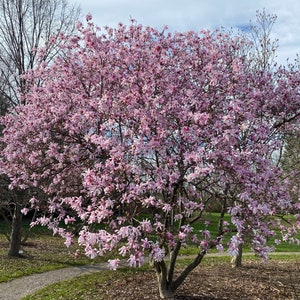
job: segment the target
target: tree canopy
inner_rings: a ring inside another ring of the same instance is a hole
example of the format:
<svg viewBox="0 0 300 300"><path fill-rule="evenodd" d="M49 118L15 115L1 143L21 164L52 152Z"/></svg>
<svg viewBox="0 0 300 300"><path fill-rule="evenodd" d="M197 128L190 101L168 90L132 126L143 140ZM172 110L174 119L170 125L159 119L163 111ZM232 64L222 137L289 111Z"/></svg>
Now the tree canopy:
<svg viewBox="0 0 300 300"><path fill-rule="evenodd" d="M273 163L272 156L281 146L280 131L294 129L294 122L299 119L299 74L280 68L272 73L266 70L256 71L248 67L247 58L241 54L246 41L221 31L170 33L139 25L134 21L128 26L121 24L116 28L96 28L88 14L86 27L78 23L78 32L70 37L61 35L62 54L50 64L43 62L23 77L30 85L24 97L26 105L16 107L13 113L4 117L2 121L5 126L3 141L6 145L2 157L1 167L11 177L12 185L24 189L31 186L38 187L48 196L47 212L38 222L48 226L66 239L66 245L70 245L76 237L72 230L72 225L81 222L84 226L79 230L78 243L84 246L86 255L96 257L117 248L121 255L128 258L129 266L141 266L148 254L157 273L161 297L169 297L212 247L222 250L225 235L232 235L228 247L231 254L236 253L245 236L250 237L253 249L265 258L270 250L266 243L267 238L275 234L267 217L294 209L289 194L289 182L281 180L282 170ZM178 277L174 278L175 263L181 248L194 244L200 249L195 259ZM216 202L221 206L218 233L211 233L207 213ZM44 204L36 197L29 201L36 210ZM109 265L114 269L118 266L119 259L111 259ZM224 221L224 212L231 215L231 224ZM193 230L196 223L200 223L203 229L199 231ZM164 259L170 257L168 267Z"/></svg>

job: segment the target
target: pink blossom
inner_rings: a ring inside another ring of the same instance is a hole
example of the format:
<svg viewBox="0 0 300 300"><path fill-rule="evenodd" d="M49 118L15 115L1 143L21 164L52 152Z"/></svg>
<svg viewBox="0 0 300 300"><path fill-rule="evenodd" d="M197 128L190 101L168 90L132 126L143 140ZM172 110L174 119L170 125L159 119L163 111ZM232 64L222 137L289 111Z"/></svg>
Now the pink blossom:
<svg viewBox="0 0 300 300"><path fill-rule="evenodd" d="M146 238L141 240L142 244L141 245L143 249L149 249L151 246L152 242L150 241Z"/></svg>
<svg viewBox="0 0 300 300"><path fill-rule="evenodd" d="M65 242L63 243L67 246L65 247L70 247L73 241L73 236L67 236Z"/></svg>
<svg viewBox="0 0 300 300"><path fill-rule="evenodd" d="M232 63L232 68L233 72L237 74L238 73L242 71L241 69L242 67L242 63L240 59L238 58L236 59L234 59Z"/></svg>
<svg viewBox="0 0 300 300"><path fill-rule="evenodd" d="M75 222L77 220L73 217L67 216L64 220L65 224L68 225L66 224L71 224Z"/></svg>
<svg viewBox="0 0 300 300"><path fill-rule="evenodd" d="M211 235L210 231L206 230L204 230L203 229L202 234L205 239L209 239L211 236Z"/></svg>
<svg viewBox="0 0 300 300"><path fill-rule="evenodd" d="M177 221L183 218L182 214L177 214L174 216L174 220Z"/></svg>
<svg viewBox="0 0 300 300"><path fill-rule="evenodd" d="M112 270L116 270L119 264L120 260L118 259L114 259L112 260L108 260L109 265L109 269Z"/></svg>
<svg viewBox="0 0 300 300"><path fill-rule="evenodd" d="M239 235L236 235L232 236L229 243L229 247L228 251L230 255L234 256L238 254L239 252L239 245L244 242L243 241Z"/></svg>
<svg viewBox="0 0 300 300"><path fill-rule="evenodd" d="M200 247L204 250L207 251L208 249L208 242L206 240L202 240L200 243Z"/></svg>
<svg viewBox="0 0 300 300"><path fill-rule="evenodd" d="M163 231L165 227L161 222L157 222L153 225L155 226L155 230L158 231Z"/></svg>
<svg viewBox="0 0 300 300"><path fill-rule="evenodd" d="M129 266L132 267L136 267L138 264L138 258L134 255L130 255L130 256L128 260Z"/></svg>
<svg viewBox="0 0 300 300"><path fill-rule="evenodd" d="M21 213L25 215L28 213L29 209L27 208L23 208L22 210L21 208Z"/></svg>
<svg viewBox="0 0 300 300"><path fill-rule="evenodd" d="M157 246L153 248L151 252L151 257L154 261L158 262L162 261L165 257L165 250L160 248L160 247Z"/></svg>
<svg viewBox="0 0 300 300"><path fill-rule="evenodd" d="M204 224L205 222L205 226L208 226L212 223L210 221L206 220L205 220ZM225 225L225 224L224 223L224 225Z"/></svg>
<svg viewBox="0 0 300 300"><path fill-rule="evenodd" d="M216 248L219 252L223 252L224 250L224 248L222 244L217 244Z"/></svg>
<svg viewBox="0 0 300 300"><path fill-rule="evenodd" d="M151 233L152 231L152 227L151 222L147 219L142 221L141 221L140 225L142 230L143 231L147 233Z"/></svg>
<svg viewBox="0 0 300 300"><path fill-rule="evenodd" d="M92 15L90 13L86 15L86 21L91 21L92 19Z"/></svg>
<svg viewBox="0 0 300 300"><path fill-rule="evenodd" d="M92 246L87 245L85 248L85 254L92 259L96 258L97 256L97 251L96 249L91 247Z"/></svg>
<svg viewBox="0 0 300 300"><path fill-rule="evenodd" d="M126 256L127 252L129 251L129 247L127 246L122 246L119 250L120 255L125 256Z"/></svg>
<svg viewBox="0 0 300 300"><path fill-rule="evenodd" d="M194 243L198 243L198 238L196 234L195 233L192 237L193 244Z"/></svg>
<svg viewBox="0 0 300 300"><path fill-rule="evenodd" d="M185 233L181 232L178 233L178 238L181 240L185 239L186 235Z"/></svg>

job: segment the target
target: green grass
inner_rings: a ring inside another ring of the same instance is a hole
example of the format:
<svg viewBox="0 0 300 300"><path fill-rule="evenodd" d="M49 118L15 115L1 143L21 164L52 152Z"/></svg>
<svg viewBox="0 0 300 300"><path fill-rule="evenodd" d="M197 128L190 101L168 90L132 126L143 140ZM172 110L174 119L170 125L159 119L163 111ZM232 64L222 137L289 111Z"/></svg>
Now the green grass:
<svg viewBox="0 0 300 300"><path fill-rule="evenodd" d="M0 235L0 282L6 281L20 277L56 269L72 266L88 264L94 262L95 260L91 260L83 255L76 259L74 258L75 246L68 249L64 244L64 240L62 238L55 236L44 227L34 227L29 239L27 240L26 244L22 246L23 253L22 257L13 258L8 256L8 242L4 236L5 235ZM103 258L97 258L96 262L103 261ZM0 222L2 231L5 225Z"/></svg>
<svg viewBox="0 0 300 300"><path fill-rule="evenodd" d="M86 264L90 261L84 257L76 260L66 248L61 239L49 236L45 237L36 238L22 248L24 252L23 256L18 258L12 258L7 256L8 246L7 242L0 240L0 282L7 281L16 278L32 274L70 266Z"/></svg>
<svg viewBox="0 0 300 300"><path fill-rule="evenodd" d="M96 273L89 275L84 275L71 280L64 281L57 284L54 284L40 290L34 294L21 299L26 300L55 300L63 299L66 300L72 300L76 299L78 300L87 299L94 300L92 299L104 300L105 298L103 287L100 287L102 283L111 281L112 280L118 280L125 276L125 274L119 272L116 274L114 274L110 271L103 271L100 273Z"/></svg>
<svg viewBox="0 0 300 300"><path fill-rule="evenodd" d="M111 281L118 281L123 282L127 278L133 275L138 272L148 272L149 270L148 264L144 267L137 269L120 269L117 271L113 271L105 270L98 273L89 274L80 276L76 278L54 284L48 286L40 290L34 294L21 299L23 300L58 300L62 299L67 300L88 300L104 300L108 298L106 293Z"/></svg>
<svg viewBox="0 0 300 300"><path fill-rule="evenodd" d="M218 225L220 213L207 213L203 215L203 219L211 222L206 228L203 224L203 222L197 222L193 224L194 229L193 233L197 233L200 230L208 229L210 232L212 237L216 237L218 233ZM300 252L300 246L295 243L287 242L281 242L281 244L277 245L275 243L276 238L280 239L280 230L275 230L276 237L268 239L268 245L274 247L276 252ZM198 248L192 245L186 249L182 249L182 255L193 255L198 252ZM230 239L231 235L225 235L223 242L224 249L228 248L226 246ZM251 246L247 242L244 247L244 252L251 252ZM224 220L230 223L230 215L226 213ZM288 219L292 220L295 218L291 215ZM217 252L216 248L209 251L212 252Z"/></svg>

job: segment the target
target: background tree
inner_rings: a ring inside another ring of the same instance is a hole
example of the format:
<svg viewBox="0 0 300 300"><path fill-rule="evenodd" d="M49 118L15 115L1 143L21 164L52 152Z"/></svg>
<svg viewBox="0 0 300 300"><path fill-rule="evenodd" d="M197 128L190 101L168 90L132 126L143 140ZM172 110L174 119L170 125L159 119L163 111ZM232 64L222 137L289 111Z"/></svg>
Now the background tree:
<svg viewBox="0 0 300 300"><path fill-rule="evenodd" d="M33 68L36 63L41 60L49 62L57 53L59 44L52 42L62 33L69 34L74 30L75 24L79 16L79 10L77 7L68 5L68 1L62 0L0 0L0 50L1 82L0 93L14 106L22 103L20 95L26 91L26 82L20 78L20 75ZM36 51L37 47L45 47L42 57L38 57Z"/></svg>
<svg viewBox="0 0 300 300"><path fill-rule="evenodd" d="M5 104L8 104L11 108L25 103L23 96L27 91L27 81L19 76L34 67L38 62L43 61L47 62L51 61L59 49L59 43L62 41L55 39L62 33L68 35L74 30L76 22L79 16L79 10L77 7L68 5L66 0L0 0L0 94ZM10 236L10 244L9 255L14 256L18 255L21 241L21 226L22 218L21 209L28 200L26 195L27 191L15 189L9 193L11 197L6 197L5 201L1 201L2 206L6 212L9 211L12 216L12 228ZM39 46L44 48L43 53L38 56L36 50ZM3 188L8 191L5 178L2 178Z"/></svg>
<svg viewBox="0 0 300 300"><path fill-rule="evenodd" d="M70 37L62 37L64 54L48 65L41 64L22 78L31 83L24 97L25 105L16 107L15 112L2 118L5 127L3 141L6 145L0 166L12 180L12 185L22 190L33 187L39 187L48 197L48 212L37 221L66 239L67 247L77 236L79 245L84 246L86 255L93 258L115 249L128 260L129 266L140 266L148 255L156 272L161 298L170 297L211 248L223 249L224 236L230 234L229 252L234 255L247 235L254 250L266 259L269 249L266 239L274 233L265 217L272 216L278 211L288 211L292 206L289 196L287 182L281 182L282 169L273 164L270 154L281 146L279 133L289 120L289 129L298 118L299 104L299 74L282 69L276 70L276 76L270 72L256 72L248 66L246 58L238 54L245 46L245 41L221 32L204 31L199 34L194 32L170 34L133 23L128 27L121 24L116 28L98 32L91 20L91 16L87 16L87 27L78 24L78 33ZM175 266L181 248L197 245L198 252L194 260L176 277ZM218 233L211 232L207 213L217 200L225 209L220 212ZM85 225L74 235L72 228L77 221ZM38 196L29 201L36 209L40 204ZM111 269L118 267L119 259L109 260ZM224 221L224 212L231 215L231 226ZM195 224L202 227L200 231L195 229Z"/></svg>
<svg viewBox="0 0 300 300"><path fill-rule="evenodd" d="M1 193L0 206L1 207L0 211L0 215L6 222L8 224L10 223L8 219L8 217L10 214L9 206L10 201L11 193L8 189L9 182L9 178L7 176L3 175L1 176L0 177L0 189ZM3 116L7 113L9 108L9 104L4 97L0 95L0 115ZM0 129L0 134L2 137L2 132L4 128L1 124ZM4 234L8 239L9 241L9 236L7 232L5 231L4 230Z"/></svg>
<svg viewBox="0 0 300 300"><path fill-rule="evenodd" d="M276 56L279 43L278 39L272 37L272 31L273 27L277 20L277 16L273 14L269 14L264 10L256 12L256 18L255 22L251 22L247 32L245 35L250 41L249 48L246 55L248 56L249 62L250 67L251 67L258 71L268 71L273 69L276 65Z"/></svg>
<svg viewBox="0 0 300 300"><path fill-rule="evenodd" d="M292 184L291 193L294 203L298 203L300 195L300 137L299 132L291 133L285 136L285 144L281 161L282 166L285 171L285 175L291 180Z"/></svg>
<svg viewBox="0 0 300 300"><path fill-rule="evenodd" d="M265 10L256 12L256 18L254 22L250 20L250 24L245 32L240 33L244 38L250 42L245 44L245 47L241 49L240 55L244 55L247 60L248 67L257 72L268 72L272 71L276 69L276 55L278 47L278 40L272 38L272 30L277 18L276 15L271 14L267 14ZM242 254L243 246L244 245L240 244L239 251L236 256L234 256L231 262L233 267L240 267L242 264ZM240 192L236 191L236 195Z"/></svg>
<svg viewBox="0 0 300 300"><path fill-rule="evenodd" d="M291 188L290 190L291 196L296 207L299 207L300 195L300 146L299 123L298 128L293 132L286 132L283 136L284 143L279 156L278 162L282 167L284 169L285 173L283 178L290 180L291 184ZM295 63L290 63L288 67L290 68L291 72L299 72L300 68L300 59L298 54L297 57L294 62Z"/></svg>

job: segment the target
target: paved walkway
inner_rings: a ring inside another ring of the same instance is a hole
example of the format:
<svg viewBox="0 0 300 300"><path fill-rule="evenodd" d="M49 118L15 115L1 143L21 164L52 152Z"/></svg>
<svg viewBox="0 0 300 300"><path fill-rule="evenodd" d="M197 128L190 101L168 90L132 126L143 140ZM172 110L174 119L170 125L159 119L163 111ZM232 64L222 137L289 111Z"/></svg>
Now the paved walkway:
<svg viewBox="0 0 300 300"><path fill-rule="evenodd" d="M101 263L103 264L80 266L76 267L72 267L55 270L23 277L7 282L0 283L0 300L18 300L28 295L32 294L38 290L50 284L65 280L85 274L88 274L106 269L107 269L107 263Z"/></svg>
<svg viewBox="0 0 300 300"><path fill-rule="evenodd" d="M0 283L0 300L19 300L24 297L28 295L32 294L38 290L48 285L69 279L76 277L81 275L94 273L99 271L108 269L108 263L101 263L99 264L89 265L73 267L65 268L32 275L23 277L7 282ZM276 252L270 255L280 255L280 254L300 256L300 252L286 253ZM218 256L229 255L226 253L211 253L206 256ZM244 253L244 255L254 254L252 253ZM187 258L185 256L180 258Z"/></svg>

